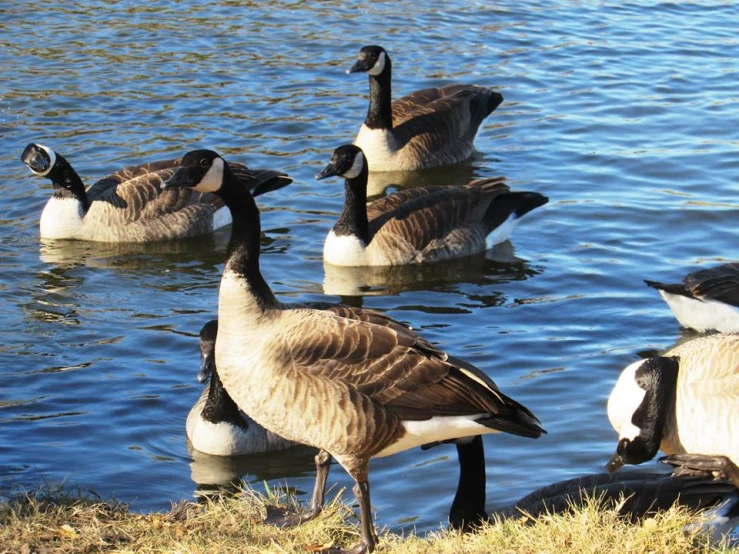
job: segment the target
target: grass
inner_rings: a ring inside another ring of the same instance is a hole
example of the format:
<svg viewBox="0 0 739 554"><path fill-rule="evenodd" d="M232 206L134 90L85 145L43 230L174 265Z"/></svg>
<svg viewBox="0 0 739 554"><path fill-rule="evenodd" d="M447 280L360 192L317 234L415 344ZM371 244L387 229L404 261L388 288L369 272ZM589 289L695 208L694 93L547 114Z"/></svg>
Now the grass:
<svg viewBox="0 0 739 554"><path fill-rule="evenodd" d="M133 514L126 505L113 501L104 501L73 491L47 488L30 494L22 494L0 503L0 554L176 553L180 554L293 553L319 552L329 546L350 546L358 540L358 530L350 509L340 502L331 503L318 519L298 528L283 530L261 523L269 499L247 490L237 497L203 503L183 502L173 505L168 513ZM712 543L705 535L683 532L684 525L698 521L699 517L675 508L633 525L594 499L570 514L546 516L533 521L524 517L486 525L474 534L461 535L443 530L428 534L425 538L381 532L378 552L389 554L536 554L565 552L573 554L618 553L688 554L730 552L725 544Z"/></svg>

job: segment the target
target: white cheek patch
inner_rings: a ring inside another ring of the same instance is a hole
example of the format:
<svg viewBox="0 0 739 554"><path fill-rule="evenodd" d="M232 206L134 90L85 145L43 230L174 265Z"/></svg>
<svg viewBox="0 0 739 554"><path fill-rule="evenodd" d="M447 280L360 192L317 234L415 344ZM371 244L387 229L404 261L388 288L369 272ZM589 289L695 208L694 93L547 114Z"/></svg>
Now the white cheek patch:
<svg viewBox="0 0 739 554"><path fill-rule="evenodd" d="M43 172L36 172L32 170L33 173L40 176L46 176L53 168L56 162L56 156L55 152L51 149L47 147L40 144L36 145L45 151L49 157L50 163L49 161L49 166L47 170Z"/></svg>
<svg viewBox="0 0 739 554"><path fill-rule="evenodd" d="M377 61L367 72L369 75L376 76L380 75L384 70L386 61L386 56L385 52L381 52L379 56Z"/></svg>
<svg viewBox="0 0 739 554"><path fill-rule="evenodd" d="M620 438L633 439L640 434L641 430L631 422L634 413L643 401L647 391L643 389L635 382L635 373L644 362L644 360L639 360L626 367L622 372L608 399L607 412L610 423L619 434Z"/></svg>
<svg viewBox="0 0 739 554"><path fill-rule="evenodd" d="M364 156L362 152L358 152L350 169L341 175L347 179L352 179L358 177L365 165Z"/></svg>
<svg viewBox="0 0 739 554"><path fill-rule="evenodd" d="M208 192L212 193L218 191L222 186L224 170L224 161L220 158L215 158L210 168L198 185L194 189L200 192Z"/></svg>

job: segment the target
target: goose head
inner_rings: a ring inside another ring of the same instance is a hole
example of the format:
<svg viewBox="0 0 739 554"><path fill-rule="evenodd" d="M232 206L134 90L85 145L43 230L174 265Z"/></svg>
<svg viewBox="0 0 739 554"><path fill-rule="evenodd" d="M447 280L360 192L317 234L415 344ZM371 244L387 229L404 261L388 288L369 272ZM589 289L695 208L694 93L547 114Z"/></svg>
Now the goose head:
<svg viewBox="0 0 739 554"><path fill-rule="evenodd" d="M22 152L20 160L36 175L41 176L48 176L51 178L50 174L56 166L57 156L55 152L46 146L34 143L29 143Z"/></svg>
<svg viewBox="0 0 739 554"><path fill-rule="evenodd" d="M215 369L215 344L218 326L218 320L211 320L204 325L200 332L200 369L197 376L198 382L202 383L209 379L213 374Z"/></svg>
<svg viewBox="0 0 739 554"><path fill-rule="evenodd" d="M226 162L215 151L201 149L188 152L183 158L180 166L173 176L163 184L163 189L178 188L190 188L200 192L218 193L222 188L226 171Z"/></svg>
<svg viewBox="0 0 739 554"><path fill-rule="evenodd" d="M336 148L327 166L319 173L314 177L319 180L332 176L340 176L350 180L355 179L363 173L368 173L368 168L365 156L360 148L352 144L348 144Z"/></svg>
<svg viewBox="0 0 739 554"><path fill-rule="evenodd" d="M383 73L386 69L390 67L390 59L386 52L382 47L375 45L371 45L362 47L358 55L357 60L351 68L346 71L349 73L364 72L372 76L378 76Z"/></svg>
<svg viewBox="0 0 739 554"><path fill-rule="evenodd" d="M678 369L678 359L673 357L653 357L630 364L622 372L608 399L607 410L609 420L614 429L620 434L616 451L606 466L609 472L617 471L625 464L639 464L652 459L659 449L663 434L663 430L668 411L672 408L669 403L675 389Z"/></svg>

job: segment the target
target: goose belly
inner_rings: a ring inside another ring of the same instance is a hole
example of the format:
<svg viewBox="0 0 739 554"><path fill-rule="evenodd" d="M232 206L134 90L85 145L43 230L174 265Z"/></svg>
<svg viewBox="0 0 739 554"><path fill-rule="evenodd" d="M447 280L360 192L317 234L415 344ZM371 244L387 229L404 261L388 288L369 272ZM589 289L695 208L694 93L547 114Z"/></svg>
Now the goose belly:
<svg viewBox="0 0 739 554"><path fill-rule="evenodd" d="M371 265L368 259L366 246L358 237L351 235L345 235L337 236L332 229L328 234L324 244L324 261L330 264L340 266L362 266Z"/></svg>
<svg viewBox="0 0 739 554"><path fill-rule="evenodd" d="M660 290L659 293L671 309L678 322L683 326L700 331L715 330L726 333L739 333L739 308L713 300L704 301L677 294L673 294Z"/></svg>
<svg viewBox="0 0 739 554"><path fill-rule="evenodd" d="M391 455L402 451L433 442L497 432L491 428L475 422L482 414L463 416L436 416L424 421L401 421L405 433L400 439L374 455L374 457L382 457Z"/></svg>
<svg viewBox="0 0 739 554"><path fill-rule="evenodd" d="M77 239L82 225L83 218L81 202L74 198L52 198L47 203L42 212L40 220L40 237L47 239Z"/></svg>

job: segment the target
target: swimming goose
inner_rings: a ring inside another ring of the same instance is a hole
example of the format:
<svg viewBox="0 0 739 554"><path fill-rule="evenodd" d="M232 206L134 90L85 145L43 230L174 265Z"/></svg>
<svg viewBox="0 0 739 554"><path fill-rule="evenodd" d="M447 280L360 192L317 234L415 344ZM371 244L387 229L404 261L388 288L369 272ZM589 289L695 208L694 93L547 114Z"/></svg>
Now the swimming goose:
<svg viewBox="0 0 739 554"><path fill-rule="evenodd" d="M372 521L368 476L370 458L390 455L423 444L494 432L506 432L535 439L544 432L535 416L527 408L499 392L494 382L478 370L473 372L402 325L384 326L361 320L345 318L325 310L282 308L259 270L260 214L248 190L237 182L228 164L214 152L201 150L188 153L176 173L167 182L165 187L188 187L198 191L218 193L232 213L233 227L219 293L219 326L216 344L216 361L220 378L237 406L269 430L293 441L315 446L327 459L335 458L355 481L354 492L360 507L361 542L352 552L373 551L377 540Z"/></svg>
<svg viewBox="0 0 739 554"><path fill-rule="evenodd" d="M608 464L609 471L615 471L625 464L638 464L652 459L659 449L668 455L685 453L726 456L739 463L739 335L718 334L696 338L673 348L664 355L634 362L623 370L608 400L608 418L619 435L617 450Z"/></svg>
<svg viewBox="0 0 739 554"><path fill-rule="evenodd" d="M457 187L434 186L400 191L366 204L368 165L361 149L354 145L343 145L335 150L329 163L315 178L322 179L331 176L340 176L345 178L345 199L342 215L327 236L324 246L324 262L340 266L385 266L430 262L473 255L507 239L522 217L532 210L548 202L548 198L538 193L530 192L512 192L501 178L482 179Z"/></svg>
<svg viewBox="0 0 739 554"><path fill-rule="evenodd" d="M360 51L356 62L346 73L363 72L368 73L370 88L370 102L366 118L354 142L366 152L372 171L401 171L422 169L460 162L469 158L474 150L473 143L481 122L503 102L503 95L489 88L473 85L455 84L419 90L392 102L391 85L391 60L385 49L379 46L365 46Z"/></svg>
<svg viewBox="0 0 739 554"><path fill-rule="evenodd" d="M40 221L40 236L45 239L71 239L104 242L146 242L187 238L207 234L231 223L231 215L218 197L208 194L200 194L187 190L161 191L161 183L172 175L180 163L179 159L154 162L125 168L105 177L86 190L80 177L64 157L43 145L31 143L23 151L21 159L34 174L46 177L52 181L53 193L42 213ZM272 170L251 170L242 164L232 163L232 169L239 179L257 195L284 187L292 181L288 176Z"/></svg>
<svg viewBox="0 0 739 554"><path fill-rule="evenodd" d="M647 285L657 290L670 307L681 325L701 332L714 330L725 333L739 333L739 263L727 263L722 265L693 272L687 275L681 284L668 284L646 280Z"/></svg>

